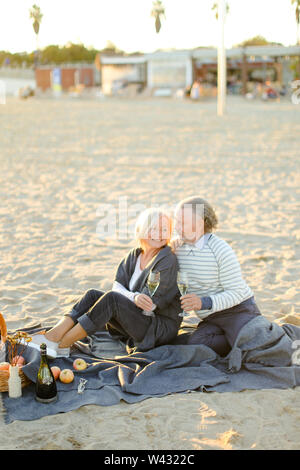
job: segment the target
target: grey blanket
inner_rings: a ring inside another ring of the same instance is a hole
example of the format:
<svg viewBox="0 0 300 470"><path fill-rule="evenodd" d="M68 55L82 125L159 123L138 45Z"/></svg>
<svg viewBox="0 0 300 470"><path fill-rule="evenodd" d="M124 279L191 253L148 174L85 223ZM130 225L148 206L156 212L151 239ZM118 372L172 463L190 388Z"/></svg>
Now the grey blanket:
<svg viewBox="0 0 300 470"><path fill-rule="evenodd" d="M95 404L106 406L117 404L122 400L128 403L135 403L151 397L160 397L172 393L188 392L193 390L203 392L235 392L247 389L293 388L300 385L300 365L293 364L292 355L295 351L295 341L300 341L300 327L288 324L280 326L259 315L242 328L230 353L225 358L221 358L211 349L203 345L164 345L145 352L137 352L127 355L124 344L113 341L104 331L89 339L86 343L78 342L69 358L60 358L50 361L50 365L57 365L61 368L72 368L73 359L83 356L90 366L84 371L75 371L75 380L70 385L57 382L58 394L58 401L47 405L36 402L34 398L34 383L24 388L22 398L9 400L7 392L2 394L5 411L5 422L9 423L15 420L34 420L46 415L73 410L87 404ZM24 355L27 363L23 368L25 374L35 383L40 359L38 351L28 348ZM87 379L86 388L82 394L78 394L77 387L81 377Z"/></svg>

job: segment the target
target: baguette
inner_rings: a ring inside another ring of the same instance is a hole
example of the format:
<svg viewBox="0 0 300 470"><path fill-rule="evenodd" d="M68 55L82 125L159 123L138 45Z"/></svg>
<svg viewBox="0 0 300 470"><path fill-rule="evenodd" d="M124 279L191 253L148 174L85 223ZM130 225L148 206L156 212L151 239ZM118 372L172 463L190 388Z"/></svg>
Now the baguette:
<svg viewBox="0 0 300 470"><path fill-rule="evenodd" d="M0 311L0 328L1 338L1 342L3 345L6 341L7 337L7 330L6 323L3 316Z"/></svg>

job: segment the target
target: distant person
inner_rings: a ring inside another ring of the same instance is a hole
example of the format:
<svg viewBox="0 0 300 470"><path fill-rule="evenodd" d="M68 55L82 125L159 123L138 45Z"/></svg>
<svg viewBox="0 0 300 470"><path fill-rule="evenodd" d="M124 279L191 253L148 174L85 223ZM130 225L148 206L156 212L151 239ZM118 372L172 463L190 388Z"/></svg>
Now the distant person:
<svg viewBox="0 0 300 470"><path fill-rule="evenodd" d="M185 88L184 93L186 97L190 97L190 95L192 87L191 85L187 85Z"/></svg>
<svg viewBox="0 0 300 470"><path fill-rule="evenodd" d="M200 98L200 94L201 88L199 81L196 80L193 84L191 89L190 96L192 100L198 100Z"/></svg>
<svg viewBox="0 0 300 470"><path fill-rule="evenodd" d="M270 99L275 99L279 97L279 95L277 91L274 87L271 86L271 82L269 81L268 80L265 84L265 90L264 88L263 98L267 100Z"/></svg>
<svg viewBox="0 0 300 470"><path fill-rule="evenodd" d="M252 92L250 92L246 93L246 98L249 99L255 99L262 95L262 87L261 83L257 82L255 82Z"/></svg>
<svg viewBox="0 0 300 470"><path fill-rule="evenodd" d="M286 96L287 94L287 88L285 84L283 84L279 92L280 95L282 96Z"/></svg>

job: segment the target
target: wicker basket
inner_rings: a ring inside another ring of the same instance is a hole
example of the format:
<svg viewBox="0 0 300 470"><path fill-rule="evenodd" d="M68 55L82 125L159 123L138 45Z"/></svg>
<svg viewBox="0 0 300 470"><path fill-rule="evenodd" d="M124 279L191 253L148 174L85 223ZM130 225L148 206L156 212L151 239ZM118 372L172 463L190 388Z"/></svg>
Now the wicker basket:
<svg viewBox="0 0 300 470"><path fill-rule="evenodd" d="M2 359L1 359L0 363L1 362L6 360L2 358L4 357L5 357L6 347L6 339L7 331L5 321L2 314L0 312L0 331L1 335L0 348L0 355ZM8 390L8 385L9 371L7 370L0 370L0 392L7 392ZM22 368L19 368L19 375L21 379L21 383L22 387L24 387L30 384L31 382L25 374L23 373Z"/></svg>

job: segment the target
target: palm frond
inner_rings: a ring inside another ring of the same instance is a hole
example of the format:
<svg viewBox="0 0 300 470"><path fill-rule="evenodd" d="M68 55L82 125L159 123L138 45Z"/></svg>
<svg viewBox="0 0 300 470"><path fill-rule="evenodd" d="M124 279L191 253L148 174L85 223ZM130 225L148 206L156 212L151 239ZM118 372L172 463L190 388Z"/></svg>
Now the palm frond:
<svg viewBox="0 0 300 470"><path fill-rule="evenodd" d="M210 9L215 10L215 16L218 21L218 4L219 3L215 2L212 7L212 8ZM229 4L226 1L226 14L228 14L230 10Z"/></svg>
<svg viewBox="0 0 300 470"><path fill-rule="evenodd" d="M43 15L39 6L35 5L33 5L33 7L29 10L30 18L39 23L41 23L41 22Z"/></svg>
<svg viewBox="0 0 300 470"><path fill-rule="evenodd" d="M161 0L157 0L153 2L151 14L155 19L155 25L156 33L160 33L159 32L161 28L161 18L163 15L165 19L165 10Z"/></svg>
<svg viewBox="0 0 300 470"><path fill-rule="evenodd" d="M33 19L33 28L36 35L38 35L43 15L41 12L40 7L34 4L30 10L29 11L29 15L30 19Z"/></svg>
<svg viewBox="0 0 300 470"><path fill-rule="evenodd" d="M152 7L151 16L157 17L157 15L165 15L165 9L163 5L161 0L156 0L155 2L154 0Z"/></svg>

